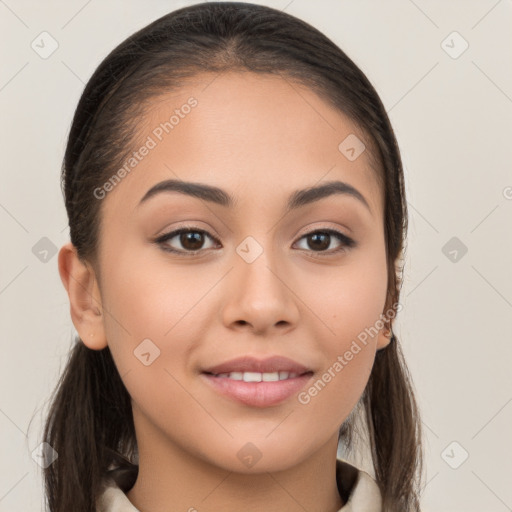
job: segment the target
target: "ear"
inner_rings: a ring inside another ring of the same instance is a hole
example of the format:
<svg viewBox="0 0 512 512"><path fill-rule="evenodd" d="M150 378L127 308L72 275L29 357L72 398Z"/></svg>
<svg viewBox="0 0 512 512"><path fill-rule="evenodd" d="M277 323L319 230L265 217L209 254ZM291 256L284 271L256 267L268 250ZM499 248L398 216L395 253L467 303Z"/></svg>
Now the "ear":
<svg viewBox="0 0 512 512"><path fill-rule="evenodd" d="M390 328L386 326L379 331L377 338L377 350L380 350L388 346L391 340L391 332Z"/></svg>
<svg viewBox="0 0 512 512"><path fill-rule="evenodd" d="M79 259L76 249L71 242L61 247L58 257L58 263L59 273L63 284L68 294L72 321L83 343L89 348L95 350L100 350L108 346L104 328L101 298L95 273L89 264L83 262Z"/></svg>

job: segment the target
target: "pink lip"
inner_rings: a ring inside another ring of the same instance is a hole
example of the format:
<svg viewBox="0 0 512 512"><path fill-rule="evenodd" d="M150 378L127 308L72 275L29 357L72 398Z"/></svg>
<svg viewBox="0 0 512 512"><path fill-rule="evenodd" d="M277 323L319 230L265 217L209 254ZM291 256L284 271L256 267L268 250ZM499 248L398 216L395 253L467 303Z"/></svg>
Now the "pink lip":
<svg viewBox="0 0 512 512"><path fill-rule="evenodd" d="M203 372L217 375L222 373L241 372L252 372L269 373L283 371L291 373L303 374L312 370L284 356L274 356L263 359L258 359L251 356L244 356L207 368L202 370Z"/></svg>
<svg viewBox="0 0 512 512"><path fill-rule="evenodd" d="M261 382L248 382L233 380L227 377L217 377L211 374L202 373L201 377L218 392L230 398L249 406L262 408L278 404L301 390L311 378L313 373L309 372L294 378L279 381Z"/></svg>

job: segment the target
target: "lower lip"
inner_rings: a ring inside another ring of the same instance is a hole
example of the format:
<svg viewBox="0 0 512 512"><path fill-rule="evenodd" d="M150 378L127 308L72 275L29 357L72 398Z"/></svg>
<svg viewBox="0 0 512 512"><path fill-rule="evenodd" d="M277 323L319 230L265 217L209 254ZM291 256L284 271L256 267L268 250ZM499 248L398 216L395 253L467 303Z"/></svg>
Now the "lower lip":
<svg viewBox="0 0 512 512"><path fill-rule="evenodd" d="M309 373L294 378L277 381L246 382L244 381L233 380L227 377L216 377L210 374L202 373L202 377L219 393L244 404L254 407L267 407L279 404L293 395L299 392L311 378L313 374Z"/></svg>

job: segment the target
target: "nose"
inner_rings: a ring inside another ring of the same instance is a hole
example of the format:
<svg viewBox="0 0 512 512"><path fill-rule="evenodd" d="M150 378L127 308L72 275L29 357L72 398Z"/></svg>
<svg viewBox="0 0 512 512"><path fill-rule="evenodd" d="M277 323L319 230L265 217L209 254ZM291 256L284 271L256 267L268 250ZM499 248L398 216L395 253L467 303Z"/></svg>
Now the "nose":
<svg viewBox="0 0 512 512"><path fill-rule="evenodd" d="M294 329L299 319L298 297L293 290L294 286L290 272L284 272L284 264L277 265L270 255L268 251L264 251L254 261L249 262L235 253L234 258L234 268L230 271L224 284L224 305L221 313L224 325L232 329L249 329L255 334L270 334L274 330L278 330L282 333Z"/></svg>

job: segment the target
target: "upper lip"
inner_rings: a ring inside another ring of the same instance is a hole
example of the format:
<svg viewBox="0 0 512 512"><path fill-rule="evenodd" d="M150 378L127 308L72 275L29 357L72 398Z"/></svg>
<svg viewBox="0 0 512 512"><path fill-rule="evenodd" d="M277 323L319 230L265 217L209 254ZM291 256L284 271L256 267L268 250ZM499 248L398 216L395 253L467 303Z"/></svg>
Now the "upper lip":
<svg viewBox="0 0 512 512"><path fill-rule="evenodd" d="M206 373L218 374L236 372L250 372L271 373L280 371L301 374L313 371L302 364L300 364L293 360L283 356L274 356L263 359L258 359L251 356L243 356L238 358L230 360L214 366L208 367L202 371Z"/></svg>

